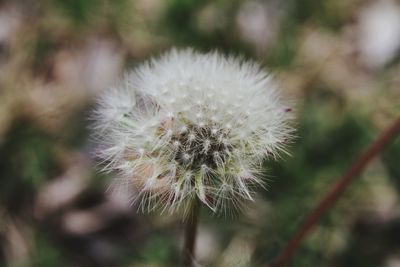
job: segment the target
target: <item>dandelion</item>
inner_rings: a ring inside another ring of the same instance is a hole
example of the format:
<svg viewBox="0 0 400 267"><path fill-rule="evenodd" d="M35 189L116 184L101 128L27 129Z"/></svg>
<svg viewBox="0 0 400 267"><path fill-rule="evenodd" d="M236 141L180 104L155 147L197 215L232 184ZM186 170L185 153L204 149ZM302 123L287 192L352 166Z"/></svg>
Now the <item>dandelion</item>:
<svg viewBox="0 0 400 267"><path fill-rule="evenodd" d="M215 212L231 207L238 207L243 200L254 200L254 187L263 185L261 174L261 163L267 157L277 158L282 152L286 152L285 147L292 135L293 129L290 125L290 109L282 103L278 87L270 75L261 69L257 64L232 57L226 57L216 52L207 54L203 54L189 50L172 50L159 58L150 60L126 75L120 83L106 92L98 101L94 114L94 130L99 146L97 154L104 171L117 173L116 186L136 189L135 200L139 200L140 206L144 211L159 208L173 212L181 208L188 213L194 200L198 200Z"/></svg>

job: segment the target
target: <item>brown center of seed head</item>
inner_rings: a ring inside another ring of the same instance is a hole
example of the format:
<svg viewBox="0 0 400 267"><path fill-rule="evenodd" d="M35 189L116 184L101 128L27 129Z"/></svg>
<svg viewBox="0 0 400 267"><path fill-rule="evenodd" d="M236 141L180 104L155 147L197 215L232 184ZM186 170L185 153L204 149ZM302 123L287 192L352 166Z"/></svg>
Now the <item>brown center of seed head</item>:
<svg viewBox="0 0 400 267"><path fill-rule="evenodd" d="M226 163L233 148L227 141L227 133L212 127L189 126L185 132L174 135L171 139L170 144L171 147L174 151L174 159L181 165L193 170L198 171L205 165L209 168L216 169L221 165Z"/></svg>

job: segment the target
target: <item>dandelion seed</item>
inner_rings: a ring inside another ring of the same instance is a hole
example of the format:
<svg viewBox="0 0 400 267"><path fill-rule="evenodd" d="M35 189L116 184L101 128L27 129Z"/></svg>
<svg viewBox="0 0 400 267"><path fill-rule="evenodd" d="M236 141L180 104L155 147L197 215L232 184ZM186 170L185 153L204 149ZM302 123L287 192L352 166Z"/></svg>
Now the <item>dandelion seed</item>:
<svg viewBox="0 0 400 267"><path fill-rule="evenodd" d="M174 211L182 207L187 207L192 200L197 198L215 212L226 207L236 207L243 200L252 200L254 185L262 185L263 181L259 175L261 162L265 157L277 158L281 152L286 153L286 145L292 138L293 129L290 124L292 114L291 109L282 103L276 84L271 77L255 63L242 61L232 57L225 57L217 53L203 54L188 50L173 50L158 58L145 63L124 77L122 82L108 91L99 99L94 114L94 132L100 148L97 154L105 172L115 171L122 186L132 185L138 189L142 209L151 210L157 207Z"/></svg>

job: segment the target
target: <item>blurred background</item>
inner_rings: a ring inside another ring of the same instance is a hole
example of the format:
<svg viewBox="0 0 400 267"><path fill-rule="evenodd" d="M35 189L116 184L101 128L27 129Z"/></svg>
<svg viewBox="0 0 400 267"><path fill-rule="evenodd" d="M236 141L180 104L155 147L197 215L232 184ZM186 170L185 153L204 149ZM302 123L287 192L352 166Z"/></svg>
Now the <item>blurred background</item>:
<svg viewBox="0 0 400 267"><path fill-rule="evenodd" d="M230 216L214 216L203 209L197 246L199 266L236 267L268 266L300 224L303 217L331 187L334 182L376 136L400 114L400 2L395 0L269 0L262 1L216 0L0 0L0 267L92 267L160 267L178 265L182 238L182 224L176 216L137 213L137 207L128 205L127 196L105 193L110 177L97 173L91 158L93 147L88 140L87 117L96 96L117 80L123 72L134 67L145 59L174 47L194 47L202 51L217 49L227 53L239 54L259 62L274 74L281 85L284 93L294 104L298 137L290 148L292 156L286 156L278 162L266 162L268 191L260 190L257 201L247 204L245 210ZM400 267L400 141L398 137L348 189L300 248L289 266Z"/></svg>

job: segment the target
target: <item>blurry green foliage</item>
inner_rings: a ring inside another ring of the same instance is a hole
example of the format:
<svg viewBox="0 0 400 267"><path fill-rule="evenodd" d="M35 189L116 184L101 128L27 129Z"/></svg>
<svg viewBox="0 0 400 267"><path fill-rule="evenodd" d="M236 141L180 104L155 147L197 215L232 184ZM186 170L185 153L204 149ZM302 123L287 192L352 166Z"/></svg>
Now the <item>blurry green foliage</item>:
<svg viewBox="0 0 400 267"><path fill-rule="evenodd" d="M53 7L52 12L56 12L61 17L65 17L77 33L81 30L90 28L94 29L100 26L106 26L115 30L116 26L120 20L126 18L124 17L135 15L127 13L130 10L126 8L129 2L128 0L44 0L44 8ZM104 30L110 30L109 28ZM101 30L105 29L98 29Z"/></svg>
<svg viewBox="0 0 400 267"><path fill-rule="evenodd" d="M176 249L174 249L176 246L175 242L176 240L170 236L167 236L160 234L147 242L142 250L141 254L143 259L143 262L149 264L158 264L160 267L168 263L172 264L175 260L176 265L178 263L177 258L172 256L179 256L176 253Z"/></svg>
<svg viewBox="0 0 400 267"><path fill-rule="evenodd" d="M400 192L400 138L397 138L393 144L391 145L384 151L382 159L390 175L389 177L395 186L398 192Z"/></svg>
<svg viewBox="0 0 400 267"><path fill-rule="evenodd" d="M0 147L0 170L3 178L0 189L0 199L10 212L18 212L22 204L30 203L30 199L33 195L34 191L39 188L44 182L53 177L60 171L56 162L55 152L54 139L41 129L33 124L28 119L20 118L22 119L16 120L6 136L5 141Z"/></svg>
<svg viewBox="0 0 400 267"><path fill-rule="evenodd" d="M32 261L29 267L54 267L56 266L61 267L66 265L63 263L63 259L60 253L49 241L45 239L45 235L36 234L33 245L34 249L31 253L32 253Z"/></svg>
<svg viewBox="0 0 400 267"><path fill-rule="evenodd" d="M96 12L96 10L99 6L98 4L99 0L53 0L56 5L67 15L73 20L77 23L83 23L87 22L88 18L88 17L91 13ZM117 1L114 2L118 2L118 0Z"/></svg>
<svg viewBox="0 0 400 267"><path fill-rule="evenodd" d="M328 29L334 30L338 30L343 23L340 9L338 4L341 1L329 0L324 1L314 0L305 0L301 1L293 0L289 0L289 5L291 6L289 14L291 18L297 25L301 26L301 24L310 21Z"/></svg>
<svg viewBox="0 0 400 267"><path fill-rule="evenodd" d="M294 59L299 45L298 35L300 30L304 28L304 26L314 24L331 31L338 31L343 23L343 19L342 10L339 5L340 1L330 0L323 1L315 0L307 0L303 1L293 0L283 1L287 6L287 10L281 23L279 35L272 48L267 53L268 63L272 66L278 68L286 68L290 66Z"/></svg>
<svg viewBox="0 0 400 267"><path fill-rule="evenodd" d="M252 53L248 46L239 40L237 34L235 26L235 17L238 5L241 1L238 0L230 1L225 0L217 1L186 0L168 0L166 10L161 24L164 31L173 37L177 46L190 46L204 50L211 50L218 49L226 52L235 53L242 52L240 54L251 55ZM224 28L216 28L209 32L202 32L196 25L196 19L200 10L211 4L215 5L222 9L224 14L224 18L228 19Z"/></svg>
<svg viewBox="0 0 400 267"><path fill-rule="evenodd" d="M43 74L47 77L50 73L50 62L52 57L56 51L58 46L57 42L51 37L45 34L40 34L32 45L32 69L35 74Z"/></svg>

